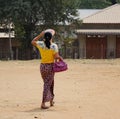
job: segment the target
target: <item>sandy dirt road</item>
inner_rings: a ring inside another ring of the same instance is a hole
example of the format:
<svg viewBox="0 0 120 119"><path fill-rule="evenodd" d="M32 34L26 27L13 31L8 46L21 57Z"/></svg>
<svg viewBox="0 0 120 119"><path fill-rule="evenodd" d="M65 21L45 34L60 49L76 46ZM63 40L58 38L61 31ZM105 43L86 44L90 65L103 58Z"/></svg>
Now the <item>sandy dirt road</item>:
<svg viewBox="0 0 120 119"><path fill-rule="evenodd" d="M42 89L43 83L39 71L39 60L23 61L0 61L0 119L58 119L120 119L120 58L115 60L66 60L69 66L69 70L61 73L56 73L55 78L55 106L46 110L41 110L40 105L42 97Z"/></svg>

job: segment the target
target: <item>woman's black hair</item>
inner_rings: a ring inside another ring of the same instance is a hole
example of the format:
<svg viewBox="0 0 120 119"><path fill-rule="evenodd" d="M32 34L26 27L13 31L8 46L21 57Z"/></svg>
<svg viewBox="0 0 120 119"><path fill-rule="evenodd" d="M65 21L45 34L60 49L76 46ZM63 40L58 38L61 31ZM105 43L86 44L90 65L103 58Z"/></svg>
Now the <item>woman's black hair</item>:
<svg viewBox="0 0 120 119"><path fill-rule="evenodd" d="M44 37L45 41L44 41L47 48L50 49L50 45L51 45L50 41L52 37L52 34L50 32L46 32L44 35Z"/></svg>

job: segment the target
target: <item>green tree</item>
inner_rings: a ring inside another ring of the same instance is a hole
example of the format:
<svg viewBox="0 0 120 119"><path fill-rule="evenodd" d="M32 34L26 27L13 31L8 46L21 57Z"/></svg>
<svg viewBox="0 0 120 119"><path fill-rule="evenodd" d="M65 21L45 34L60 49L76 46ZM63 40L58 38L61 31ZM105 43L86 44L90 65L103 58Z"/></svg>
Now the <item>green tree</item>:
<svg viewBox="0 0 120 119"><path fill-rule="evenodd" d="M120 0L81 0L80 3L81 1L79 8L82 9L82 8L85 9L102 9L114 4L119 3L120 3Z"/></svg>
<svg viewBox="0 0 120 119"><path fill-rule="evenodd" d="M36 32L39 32L45 28L53 28L57 29L56 26L60 25L60 23L64 24L67 22L72 23L74 20L74 18L70 16L76 15L76 9L79 3L79 0L45 0L10 0L12 1L4 0L0 0L0 11L1 9L0 15L2 16L0 20L6 24L8 21L8 23L13 22L15 27L16 35L17 38L20 39L23 45L22 45L24 49L32 48L30 43ZM37 27L40 26L42 27ZM26 51L27 53L27 50Z"/></svg>
<svg viewBox="0 0 120 119"><path fill-rule="evenodd" d="M6 24L13 23L14 25L15 32L16 38L20 40L21 41L23 45L22 45L25 50L29 48L31 48L31 43L30 43L32 39L35 35L35 33L39 32L44 29L47 28L55 28L57 31L57 27L56 26L60 25L60 23L64 24L67 22L72 23L74 20L74 18L70 16L76 15L76 8L78 7L79 1L80 0L46 0L48 1L42 0L10 0L12 1L4 0L0 0L0 17L1 15L0 21L2 21L2 24ZM27 53L27 50L26 52L23 53ZM42 27L37 27L40 26Z"/></svg>
<svg viewBox="0 0 120 119"><path fill-rule="evenodd" d="M81 3L79 7L85 9L94 9L92 8L96 9L99 9L104 8L109 5L110 5L110 2L105 0L81 0Z"/></svg>
<svg viewBox="0 0 120 119"><path fill-rule="evenodd" d="M112 5L117 4L115 3L120 3L120 0L108 0Z"/></svg>

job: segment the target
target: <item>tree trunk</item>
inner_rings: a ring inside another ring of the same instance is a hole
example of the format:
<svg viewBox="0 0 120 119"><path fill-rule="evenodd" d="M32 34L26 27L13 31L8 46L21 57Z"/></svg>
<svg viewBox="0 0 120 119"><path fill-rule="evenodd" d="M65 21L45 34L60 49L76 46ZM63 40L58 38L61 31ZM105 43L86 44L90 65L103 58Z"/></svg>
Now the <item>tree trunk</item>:
<svg viewBox="0 0 120 119"><path fill-rule="evenodd" d="M24 43L23 46L24 44L23 48L24 52L24 56L25 60L29 60L32 59L32 47L31 43L32 37L32 32L34 29L34 25L33 27L30 23L29 25L24 26L26 34L25 35L25 39L23 40L26 40L22 42Z"/></svg>

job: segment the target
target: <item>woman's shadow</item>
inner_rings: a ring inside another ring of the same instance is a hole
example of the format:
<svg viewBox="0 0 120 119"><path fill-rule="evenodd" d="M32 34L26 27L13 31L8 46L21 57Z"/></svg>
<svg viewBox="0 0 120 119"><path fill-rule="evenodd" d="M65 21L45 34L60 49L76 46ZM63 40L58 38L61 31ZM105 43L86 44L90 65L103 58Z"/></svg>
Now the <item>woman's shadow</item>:
<svg viewBox="0 0 120 119"><path fill-rule="evenodd" d="M41 109L39 106L38 108L34 108L29 110L24 111L27 112L40 112L53 111L57 111L55 109L51 108L45 109Z"/></svg>

